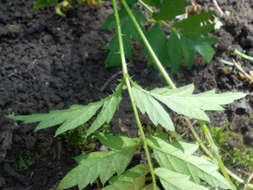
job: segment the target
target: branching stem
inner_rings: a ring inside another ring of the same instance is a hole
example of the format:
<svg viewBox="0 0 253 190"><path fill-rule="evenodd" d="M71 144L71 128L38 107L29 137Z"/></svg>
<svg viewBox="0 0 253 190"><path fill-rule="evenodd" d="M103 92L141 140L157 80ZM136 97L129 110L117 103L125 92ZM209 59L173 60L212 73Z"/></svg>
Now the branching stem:
<svg viewBox="0 0 253 190"><path fill-rule="evenodd" d="M186 122L191 131L194 136L194 137L200 145L201 148L208 157L217 163L218 162L217 160L208 149L204 144L203 142L195 130L190 121L188 118L181 116L178 118L184 119ZM241 178L236 175L227 168L225 167L226 172L234 179L240 183L245 183L245 181ZM253 184L248 184L248 187L253 188Z"/></svg>
<svg viewBox="0 0 253 190"><path fill-rule="evenodd" d="M210 132L208 128L204 122L199 122L203 132L204 132L204 133L209 144L209 145L213 151L212 151L214 156L216 159L219 167L225 178L229 183L231 187L232 190L236 190L236 189L228 174L226 170L223 162L219 153L219 151L214 142Z"/></svg>
<svg viewBox="0 0 253 190"><path fill-rule="evenodd" d="M142 40L149 53L158 69L161 73L168 84L171 88L176 88L175 84L173 82L164 68L158 58L154 52L147 39L138 23L136 19L128 5L125 0L120 0L126 11L127 11L128 15L132 21Z"/></svg>
<svg viewBox="0 0 253 190"><path fill-rule="evenodd" d="M138 113L135 101L134 100L132 90L130 83L127 67L125 56L123 43L119 16L117 7L116 0L112 0L114 12L117 28L119 44L120 52L122 67L123 75L125 83L127 87L133 110L134 114L137 124L143 144L144 149L147 159L147 161L149 166L152 179L153 183L153 189L156 190L156 181L152 163L150 154L148 149L147 142L142 126Z"/></svg>

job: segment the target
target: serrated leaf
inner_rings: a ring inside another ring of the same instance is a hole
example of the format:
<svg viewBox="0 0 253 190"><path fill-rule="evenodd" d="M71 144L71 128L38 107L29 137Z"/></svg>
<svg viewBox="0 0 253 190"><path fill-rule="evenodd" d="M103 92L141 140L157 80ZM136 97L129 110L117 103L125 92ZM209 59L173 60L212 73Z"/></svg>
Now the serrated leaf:
<svg viewBox="0 0 253 190"><path fill-rule="evenodd" d="M40 122L38 126L37 125L36 130L39 130L55 126L60 124L63 123L56 131L56 135L62 134L68 130L73 129L83 124L89 120L103 104L104 100L102 100L95 103L91 103L87 105L74 105L69 108L69 109L62 110L58 110L50 111L50 113L46 114L34 114L27 116L16 116L10 115L9 118L15 120L21 120L27 123Z"/></svg>
<svg viewBox="0 0 253 190"><path fill-rule="evenodd" d="M107 98L103 105L103 107L100 113L98 114L96 119L95 120L92 124L87 131L87 136L94 132L98 129L104 124L109 124L114 115L114 114L118 107L120 103L122 98L121 93L115 93L108 98Z"/></svg>
<svg viewBox="0 0 253 190"><path fill-rule="evenodd" d="M116 136L108 134L103 133L99 133L98 135L97 133L97 137L100 142L100 143L104 145L112 150L119 150L125 147L132 146L136 145L136 144L140 143L140 139L138 138L129 138L123 135L118 135Z"/></svg>
<svg viewBox="0 0 253 190"><path fill-rule="evenodd" d="M56 136L65 132L72 129L76 128L85 123L89 120L95 115L99 108L103 105L103 109L101 111L98 115L97 119L93 122L90 129L88 129L88 135L95 131L105 123L109 123L113 116L117 108L117 107L121 100L121 93L115 93L106 98L94 103L91 103L87 105L72 105L69 109L61 110L55 110L45 114L34 114L26 116L22 115L19 116L9 115L9 119L24 121L24 123L40 122L36 129L39 130L55 126L60 125L55 134Z"/></svg>
<svg viewBox="0 0 253 190"><path fill-rule="evenodd" d="M138 87L137 85L132 88L133 94L134 99L138 108L141 112L143 114L147 114L152 122L156 126L159 124L166 129L173 131L175 130L174 127L174 125L169 115L164 109L160 103L156 100L146 91L140 87Z"/></svg>
<svg viewBox="0 0 253 190"><path fill-rule="evenodd" d="M130 58L132 57L131 48L131 38L135 39L136 41L140 41L140 37L135 27L124 9L119 10L119 15L121 24L123 43L126 58ZM110 52L106 59L105 64L107 67L111 67L118 66L121 64L121 60L119 52L119 48L118 35L116 32L113 37L111 41L107 44L105 48L109 50L110 50ZM116 26L115 19L113 14L112 14L108 16L106 20L102 26L103 29L114 29ZM137 9L135 8L131 8L131 10L142 29L145 32L144 28L142 27L141 22L144 22L146 19L144 15Z"/></svg>
<svg viewBox="0 0 253 190"><path fill-rule="evenodd" d="M101 27L102 29L106 29L111 30L116 28L116 23L114 13L113 13L108 16L107 17ZM127 17L127 12L123 9L122 9L118 12L121 23L121 25L123 21L124 22Z"/></svg>
<svg viewBox="0 0 253 190"><path fill-rule="evenodd" d="M153 13L153 17L157 20L170 20L174 18L178 15L183 14L185 12L185 8L187 5L187 1L185 0L164 0L160 6L159 5L160 11L160 12Z"/></svg>
<svg viewBox="0 0 253 190"><path fill-rule="evenodd" d="M207 121L209 121L209 120L208 116L203 112L206 111L222 110L224 109L220 106L223 105L228 104L238 99L245 97L248 94L240 93L234 93L230 92L226 93L217 94L216 95L214 90L208 92L197 94L192 94L192 89L194 88L193 84L192 84L182 88L188 92L188 94L183 92L185 91L178 89L168 89L166 93L164 91L167 90L163 88L163 93L164 94L158 93L153 93L151 90L151 95L166 105L166 106L179 114L182 114L191 118ZM178 94L176 93L179 92Z"/></svg>
<svg viewBox="0 0 253 190"><path fill-rule="evenodd" d="M159 59L163 65L167 65L168 60L167 43L166 35L165 34L158 24L156 24L148 31L146 36L149 42L149 43ZM150 57L149 56L148 65L151 65L153 61L154 60ZM144 56L148 55L148 52L146 48L145 51L143 53Z"/></svg>
<svg viewBox="0 0 253 190"><path fill-rule="evenodd" d="M131 160L136 150L137 145L133 146L126 147L120 150L115 151L103 152L97 152L91 153L87 155L79 156L78 161L79 161L79 165L68 173L59 184L58 189L66 189L78 185L79 189L85 188L88 184L92 183L99 177L104 185L115 172L119 175L122 174Z"/></svg>
<svg viewBox="0 0 253 190"><path fill-rule="evenodd" d="M205 24L204 26L203 22L208 21L211 17L213 14L213 12L206 12L196 15L191 15L186 19L180 21L173 25L172 27L174 27L178 29L180 29L180 33L183 34L192 34L190 33L197 34L205 34L209 32L214 29L214 25L212 24Z"/></svg>
<svg viewBox="0 0 253 190"><path fill-rule="evenodd" d="M121 59L119 51L119 47L118 34L116 33L113 37L111 41L107 44L105 48L109 50L110 52L105 61L105 65L108 67L112 67L121 65ZM127 58L131 58L132 54L131 49L131 43L130 39L128 35L123 35L122 37L124 49L126 59Z"/></svg>
<svg viewBox="0 0 253 190"><path fill-rule="evenodd" d="M142 165L138 165L128 170L121 175L119 176L113 177L110 181L111 184L102 189L105 190L141 190L142 188L145 184L145 177L149 170L145 165L141 164Z"/></svg>
<svg viewBox="0 0 253 190"><path fill-rule="evenodd" d="M192 180L196 183L200 184L200 179L203 180L209 184L214 187L220 187L225 189L229 189L230 187L228 183L222 175L218 172L218 168L216 164L211 162L208 160L192 155L186 154L182 150L177 148L166 142L156 137L152 137L148 139L148 144L153 150L156 159L161 167L190 176Z"/></svg>
<svg viewBox="0 0 253 190"><path fill-rule="evenodd" d="M206 62L210 62L213 57L215 52L211 45L215 42L214 38L210 37L204 37L198 34L188 34L182 35L176 34L172 32L169 39L168 40L167 44L168 48L168 54L169 60L168 62L171 66L171 72L174 73L178 71L181 65L185 62L188 68L192 67L194 63L194 53L197 52L201 55Z"/></svg>
<svg viewBox="0 0 253 190"><path fill-rule="evenodd" d="M159 178L161 182L161 183L165 189L166 190L194 190L207 190L209 189L205 187L192 182L193 181L190 181L188 176L175 172L172 171L165 168L157 168L156 170L155 168L155 173Z"/></svg>

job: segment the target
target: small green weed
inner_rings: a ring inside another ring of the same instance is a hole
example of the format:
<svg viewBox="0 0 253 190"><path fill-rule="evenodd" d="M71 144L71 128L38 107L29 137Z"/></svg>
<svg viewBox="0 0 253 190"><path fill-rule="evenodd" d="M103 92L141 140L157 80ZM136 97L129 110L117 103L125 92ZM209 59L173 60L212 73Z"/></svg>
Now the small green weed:
<svg viewBox="0 0 253 190"><path fill-rule="evenodd" d="M239 134L234 132L229 129L228 125L221 127L210 127L211 133L216 143L220 148L220 150L221 154L224 159L224 160L227 165L234 166L234 168L241 167L242 170L246 170L249 174L253 169L253 148L244 144L243 142L243 138L242 134Z"/></svg>
<svg viewBox="0 0 253 190"><path fill-rule="evenodd" d="M40 160L40 155L36 152L26 151L24 152L20 155L19 160L17 164L15 164L15 168L20 169L27 169L29 168L38 161Z"/></svg>

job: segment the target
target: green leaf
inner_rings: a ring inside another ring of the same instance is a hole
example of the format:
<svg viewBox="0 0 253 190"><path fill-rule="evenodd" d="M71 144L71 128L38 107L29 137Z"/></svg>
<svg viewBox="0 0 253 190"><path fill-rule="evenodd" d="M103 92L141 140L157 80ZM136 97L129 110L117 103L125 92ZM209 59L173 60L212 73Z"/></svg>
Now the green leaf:
<svg viewBox="0 0 253 190"><path fill-rule="evenodd" d="M188 34L182 35L176 34L172 32L169 39L167 44L168 48L168 54L169 60L168 62L171 66L171 72L173 73L177 72L181 65L185 62L188 68L192 67L194 63L194 53L197 52L201 55L206 62L210 62L213 57L215 52L211 46L215 41L215 38L211 37L204 37L198 34Z"/></svg>
<svg viewBox="0 0 253 190"><path fill-rule="evenodd" d="M103 133L99 133L98 135L97 133L97 138L99 139L100 143L104 145L112 150L119 150L125 147L132 146L136 145L136 144L140 143L140 139L138 138L129 138L123 135L118 135L116 136L108 134Z"/></svg>
<svg viewBox="0 0 253 190"><path fill-rule="evenodd" d="M149 42L149 43L159 59L163 65L167 65L168 63L168 52L166 35L165 34L158 24L156 24L148 31L147 36L146 36ZM149 65L151 65L153 61L151 57L149 57L148 64ZM148 52L146 48L145 51L143 53L144 56L148 55Z"/></svg>
<svg viewBox="0 0 253 190"><path fill-rule="evenodd" d="M219 187L229 189L230 187L228 183L222 175L218 172L218 168L216 164L205 159L186 153L180 149L156 137L152 137L148 139L148 145L153 149L155 157L161 167L190 176L192 180L196 183L200 184L200 179L203 180L209 184L214 187Z"/></svg>
<svg viewBox="0 0 253 190"><path fill-rule="evenodd" d="M145 165L141 164L142 165L138 165L128 170L121 175L119 176L113 177L110 181L111 184L102 189L105 190L141 190L142 188L145 184L145 177L149 170Z"/></svg>
<svg viewBox="0 0 253 190"><path fill-rule="evenodd" d="M131 160L136 150L137 145L133 146L126 147L120 150L115 151L103 152L96 152L85 155L79 156L78 161L79 161L79 165L68 173L59 184L58 189L66 189L78 185L79 189L85 188L88 184L92 183L99 177L103 185L115 173L120 176L124 171Z"/></svg>
<svg viewBox="0 0 253 190"><path fill-rule="evenodd" d="M107 44L105 48L109 50L110 52L105 61L105 65L108 67L112 67L121 65L121 59L119 51L119 43L117 33L113 36L113 37L111 41ZM131 43L130 39L128 35L124 35L122 36L124 49L126 59L127 58L131 58L132 54L131 49Z"/></svg>
<svg viewBox="0 0 253 190"><path fill-rule="evenodd" d="M139 41L141 40L137 31L135 27L124 9L119 10L119 15L121 24L123 43L124 47L125 55L126 58L130 58L132 57L131 48L131 38L136 39L134 40ZM105 62L106 67L112 67L121 65L121 57L120 59L119 49L118 34L116 33L113 37L111 41L107 44L105 48L109 50L110 50L110 52ZM107 18L102 26L103 29L112 29L116 28L115 17L114 19L114 14L110 14ZM146 21L145 17L139 10L135 8L131 8L132 12L134 15L137 21L140 25L143 31L145 32L144 28L141 25L142 22Z"/></svg>
<svg viewBox="0 0 253 190"><path fill-rule="evenodd" d="M101 29L106 29L111 30L116 28L116 25L114 13L113 13L108 16L107 17L101 27L103 28ZM127 18L127 12L123 9L122 9L117 13L119 13L119 17L121 22L121 25Z"/></svg>
<svg viewBox="0 0 253 190"><path fill-rule="evenodd" d="M154 6L160 6L160 0L143 0L143 2L149 5Z"/></svg>
<svg viewBox="0 0 253 190"><path fill-rule="evenodd" d="M214 29L214 25L212 24L204 25L203 22L207 21L212 17L213 13L214 12L206 12L196 15L191 15L186 19L180 21L173 25L172 27L179 29L182 34L192 34L190 33L197 34L204 34Z"/></svg>
<svg viewBox="0 0 253 190"><path fill-rule="evenodd" d="M173 131L174 131L174 125L168 113L167 113L159 102L153 98L151 94L140 87L136 85L132 88L134 99L138 108L141 112L143 114L147 113L147 114L152 122L156 126L159 124L166 129Z"/></svg>
<svg viewBox="0 0 253 190"><path fill-rule="evenodd" d="M39 130L51 127L63 123L58 129L56 132L56 136L57 135L61 134L68 130L73 129L83 124L89 120L96 112L102 105L104 100L95 103L91 103L87 105L83 106L84 105L74 105L69 108L70 109L62 110L58 110L50 111L50 113L46 114L35 114L27 116L12 116L14 115L9 116L10 119L17 120L21 120L27 123L39 122L41 123L37 126L36 130Z"/></svg>
<svg viewBox="0 0 253 190"><path fill-rule="evenodd" d="M162 94L158 92L157 94L158 90L151 92L150 95L154 97L163 103L169 108L178 113L192 118L206 121L210 121L208 117L204 112L205 111L224 110L221 105L229 104L238 99L245 97L248 94L242 93L236 93L230 92L226 93L216 94L214 90L198 94L191 94L194 88L193 84L184 87L176 89L162 89Z"/></svg>
<svg viewBox="0 0 253 190"><path fill-rule="evenodd" d="M205 187L192 182L193 181L190 181L188 176L175 172L172 171L165 168L157 168L156 170L155 168L155 173L159 178L161 182L161 183L165 189L166 190L194 190L207 190L209 189Z"/></svg>
<svg viewBox="0 0 253 190"><path fill-rule="evenodd" d="M153 13L153 17L157 20L169 20L173 19L178 15L183 14L185 12L185 8L187 5L187 1L185 0L164 0L160 6L160 12Z"/></svg>
<svg viewBox="0 0 253 190"><path fill-rule="evenodd" d="M24 123L29 123L40 122L36 129L39 130L55 126L61 124L61 126L57 130L55 134L56 136L65 132L72 129L76 128L85 123L93 117L96 113L99 108L104 105L102 110L95 121L93 123L91 127L92 128L88 130L88 134L90 134L96 130L100 127L105 123L109 123L113 116L121 99L121 93L115 93L108 97L97 102L86 105L72 105L69 109L61 110L57 110L51 111L46 114L34 114L26 116L22 115L19 116L9 115L9 119L18 120L24 121Z"/></svg>
<svg viewBox="0 0 253 190"><path fill-rule="evenodd" d="M33 6L34 9L39 8L45 6L49 6L51 3L55 5L55 7L58 3L58 0L38 0Z"/></svg>
<svg viewBox="0 0 253 190"><path fill-rule="evenodd" d="M103 107L101 111L97 116L97 117L90 127L87 131L87 136L94 132L98 129L104 124L109 124L114 115L114 114L118 107L121 101L122 97L120 93L114 93L113 95L109 96L110 97L105 100Z"/></svg>
<svg viewBox="0 0 253 190"><path fill-rule="evenodd" d="M140 190L153 190L153 184L150 184L146 186L142 189ZM156 185L156 190L160 190L161 189L157 186Z"/></svg>

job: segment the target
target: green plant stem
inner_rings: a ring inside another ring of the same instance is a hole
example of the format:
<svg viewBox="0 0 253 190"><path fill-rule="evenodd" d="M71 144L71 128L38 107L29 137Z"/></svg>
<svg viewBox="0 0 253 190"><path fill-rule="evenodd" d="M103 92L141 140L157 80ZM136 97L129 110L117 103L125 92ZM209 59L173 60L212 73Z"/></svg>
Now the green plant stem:
<svg viewBox="0 0 253 190"><path fill-rule="evenodd" d="M203 151L212 159L214 159L213 155L209 151L205 146L204 144L195 130L190 121L188 118L182 116L178 117L181 118L185 120L193 135L195 139L196 139L200 146Z"/></svg>
<svg viewBox="0 0 253 190"><path fill-rule="evenodd" d="M219 153L219 151L217 147L214 142L210 132L208 128L204 122L201 121L199 122L201 127L202 128L207 140L208 140L209 145L213 151L212 151L214 155L215 156L218 163L218 165L225 178L229 183L231 187L232 190L236 190L236 189L228 174L226 170L223 162Z"/></svg>
<svg viewBox="0 0 253 190"><path fill-rule="evenodd" d="M236 49L235 49L233 53L245 59L253 61L253 57L251 57L241 52Z"/></svg>
<svg viewBox="0 0 253 190"><path fill-rule="evenodd" d="M148 164L149 166L152 179L153 183L153 189L156 190L156 182L155 175L151 159L147 144L147 142L142 126L138 113L136 105L134 100L132 91L130 83L129 78L126 61L125 58L123 43L119 16L117 7L116 0L112 0L115 18L117 27L119 43L120 52L121 58L123 75L128 91L132 106L134 114L137 124L140 134L143 144L144 149L147 159Z"/></svg>
<svg viewBox="0 0 253 190"><path fill-rule="evenodd" d="M181 116L178 118L183 119L187 122L187 124L189 127L194 136L194 137L200 145L201 148L208 157L217 163L218 162L217 160L208 149L204 144L195 130L190 121L188 118ZM227 168L225 168L227 173L234 179L240 183L245 183L245 181L241 178L236 175ZM253 184L248 184L248 187L253 188Z"/></svg>
<svg viewBox="0 0 253 190"><path fill-rule="evenodd" d="M142 30L137 21L128 5L125 0L120 0L126 11L127 11L128 15L132 21L142 40L149 53L152 58L158 69L162 74L164 78L170 87L171 88L176 88L175 84L173 82L164 68L156 55L153 50L144 34Z"/></svg>

